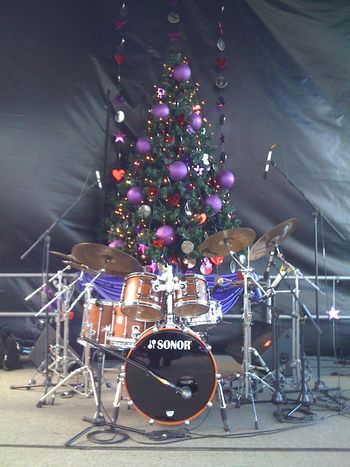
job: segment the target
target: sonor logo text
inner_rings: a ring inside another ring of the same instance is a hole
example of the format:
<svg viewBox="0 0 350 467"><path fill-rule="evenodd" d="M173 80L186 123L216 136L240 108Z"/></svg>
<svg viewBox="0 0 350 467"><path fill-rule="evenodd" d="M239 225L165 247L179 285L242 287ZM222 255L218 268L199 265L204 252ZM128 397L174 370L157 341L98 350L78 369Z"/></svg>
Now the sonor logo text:
<svg viewBox="0 0 350 467"><path fill-rule="evenodd" d="M163 349L168 350L172 349L173 350L190 350L191 345L191 341L173 340L161 340L151 339L148 344L147 347L149 349L156 349L161 350Z"/></svg>

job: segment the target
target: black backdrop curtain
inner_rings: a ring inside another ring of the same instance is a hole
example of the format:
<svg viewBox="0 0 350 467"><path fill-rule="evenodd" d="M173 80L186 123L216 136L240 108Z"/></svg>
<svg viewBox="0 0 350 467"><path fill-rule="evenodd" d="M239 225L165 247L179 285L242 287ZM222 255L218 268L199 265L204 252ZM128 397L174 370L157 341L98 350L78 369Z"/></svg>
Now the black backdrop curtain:
<svg viewBox="0 0 350 467"><path fill-rule="evenodd" d="M235 173L236 182L231 191L231 198L244 226L253 228L259 236L287 218L298 217L301 225L283 246L285 256L306 274L314 273L313 209L276 169L271 168L268 179L263 181L262 175L268 148L273 144L280 145L273 155L279 166L313 204L317 205L335 230L319 216L320 274L350 276L349 234L350 230L349 149L350 3L346 0L233 0L225 2L224 25L227 65L223 72L229 84L225 89L225 150L228 155L226 167ZM115 150L110 136L115 128L113 110L106 103L107 93L116 94L116 65L113 58L121 37L115 28L122 2L113 0L32 0L4 0L1 5L0 26L0 151L1 163L0 204L1 225L0 248L0 273L41 272L42 244L38 245L24 261L18 258L35 240L76 198L84 187L93 183L95 168L102 169L107 134L108 146L107 159L108 175L115 161ZM163 63L167 61L170 46L168 14L172 9L171 2L160 0L135 0L127 2L128 16L122 78L125 101L123 109L126 115L123 129L129 143L144 133L153 87L161 77ZM193 71L193 77L201 83L201 94L206 103L205 110L219 142L220 130L215 102L221 91L216 87L217 23L222 3L209 0L182 0L175 5L180 17L181 44ZM51 249L67 253L75 243L97 241L96 230L100 218L101 192L94 188L51 233ZM23 302L27 286L17 280L7 280L0 297L2 310L32 308L38 305ZM349 281L337 294L337 306L345 315L348 311ZM56 270L61 263L51 257L51 270ZM256 264L258 271L264 268L264 259ZM110 190L114 184L109 176L106 181ZM106 127L107 113L111 111L110 125ZM127 158L127 144L122 151ZM333 300L328 296L325 307Z"/></svg>

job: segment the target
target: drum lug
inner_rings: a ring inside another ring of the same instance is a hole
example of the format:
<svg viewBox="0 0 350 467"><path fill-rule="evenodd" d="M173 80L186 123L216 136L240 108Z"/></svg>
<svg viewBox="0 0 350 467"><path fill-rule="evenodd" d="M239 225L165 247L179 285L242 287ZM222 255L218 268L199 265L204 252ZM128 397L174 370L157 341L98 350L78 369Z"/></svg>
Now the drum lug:
<svg viewBox="0 0 350 467"><path fill-rule="evenodd" d="M213 406L213 402L209 401L208 402L207 404L208 408L214 407Z"/></svg>
<svg viewBox="0 0 350 467"><path fill-rule="evenodd" d="M207 351L211 351L212 350L212 346L208 345L205 346L205 347Z"/></svg>
<svg viewBox="0 0 350 467"><path fill-rule="evenodd" d="M127 404L127 408L130 409L131 409L134 404L132 400L129 400Z"/></svg>
<svg viewBox="0 0 350 467"><path fill-rule="evenodd" d="M185 420L184 423L185 425L189 425L190 424L190 420Z"/></svg>
<svg viewBox="0 0 350 467"><path fill-rule="evenodd" d="M153 419L149 419L148 423L151 425L153 425L155 422L155 420Z"/></svg>

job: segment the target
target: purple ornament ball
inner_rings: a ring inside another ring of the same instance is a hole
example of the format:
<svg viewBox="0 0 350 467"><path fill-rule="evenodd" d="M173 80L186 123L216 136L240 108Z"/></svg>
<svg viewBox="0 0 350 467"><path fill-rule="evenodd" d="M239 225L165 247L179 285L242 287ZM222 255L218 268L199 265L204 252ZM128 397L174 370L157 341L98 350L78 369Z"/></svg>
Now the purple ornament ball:
<svg viewBox="0 0 350 467"><path fill-rule="evenodd" d="M191 127L195 130L197 130L201 127L202 123L202 119L201 116L196 113L192 113L190 117L190 123Z"/></svg>
<svg viewBox="0 0 350 467"><path fill-rule="evenodd" d="M143 200L143 193L141 189L137 187L132 187L134 188L130 188L127 192L127 200L132 204L140 204Z"/></svg>
<svg viewBox="0 0 350 467"><path fill-rule="evenodd" d="M125 246L125 242L123 240L119 239L114 239L116 240L111 241L108 246L111 248L124 248Z"/></svg>
<svg viewBox="0 0 350 467"><path fill-rule="evenodd" d="M142 137L138 139L136 143L136 149L139 154L146 154L150 152L151 150L151 145L150 140L146 137Z"/></svg>
<svg viewBox="0 0 350 467"><path fill-rule="evenodd" d="M163 225L156 230L156 234L157 236L165 241L166 239L170 237L174 237L174 230L171 226L167 225Z"/></svg>
<svg viewBox="0 0 350 467"><path fill-rule="evenodd" d="M215 194L211 195L208 195L205 199L204 201L206 206L211 207L216 215L221 209L222 207L222 202L219 196Z"/></svg>
<svg viewBox="0 0 350 467"><path fill-rule="evenodd" d="M189 66L185 63L180 63L175 66L175 67L173 71L173 76L176 81L186 81L190 79L191 75L191 70Z"/></svg>
<svg viewBox="0 0 350 467"><path fill-rule="evenodd" d="M159 103L160 104L156 104L152 109L152 115L156 118L166 118L169 116L170 112L170 110L167 104Z"/></svg>
<svg viewBox="0 0 350 467"><path fill-rule="evenodd" d="M162 240L164 240L164 245L169 245L173 243L175 239L175 235L171 235L167 237L166 237Z"/></svg>
<svg viewBox="0 0 350 467"><path fill-rule="evenodd" d="M234 184L235 180L234 174L230 171L225 171L218 174L218 181L221 188L225 188L227 189L231 188Z"/></svg>
<svg viewBox="0 0 350 467"><path fill-rule="evenodd" d="M174 181L180 181L187 177L188 170L187 166L184 162L180 161L176 161L169 165L168 170L170 179Z"/></svg>

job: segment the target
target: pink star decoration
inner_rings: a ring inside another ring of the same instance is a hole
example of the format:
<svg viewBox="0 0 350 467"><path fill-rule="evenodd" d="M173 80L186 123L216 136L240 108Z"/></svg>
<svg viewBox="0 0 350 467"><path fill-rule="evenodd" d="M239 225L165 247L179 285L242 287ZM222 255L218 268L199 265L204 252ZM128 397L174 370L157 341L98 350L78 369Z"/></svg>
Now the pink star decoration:
<svg viewBox="0 0 350 467"><path fill-rule="evenodd" d="M124 139L126 136L126 135L120 132L116 132L118 133L114 133L113 135L115 138L115 140L116 144L118 142L124 143L125 142Z"/></svg>
<svg viewBox="0 0 350 467"><path fill-rule="evenodd" d="M326 314L328 314L329 320L336 319L338 320L339 318L339 310L337 310L333 307L335 306L331 306L331 309L327 311L326 310Z"/></svg>
<svg viewBox="0 0 350 467"><path fill-rule="evenodd" d="M203 174L204 168L205 167L201 167L198 165L194 167L194 171L196 171L198 176L201 176Z"/></svg>

